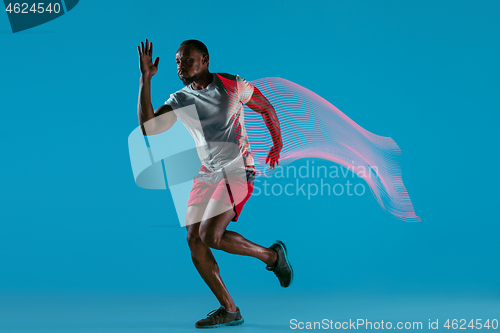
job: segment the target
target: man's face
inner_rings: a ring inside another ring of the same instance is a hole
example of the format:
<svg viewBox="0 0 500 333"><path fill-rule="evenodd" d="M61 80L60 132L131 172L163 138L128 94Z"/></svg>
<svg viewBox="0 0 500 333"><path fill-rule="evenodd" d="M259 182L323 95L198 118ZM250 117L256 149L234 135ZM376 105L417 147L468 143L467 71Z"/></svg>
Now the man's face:
<svg viewBox="0 0 500 333"><path fill-rule="evenodd" d="M176 54L176 59L178 75L185 85L191 84L192 82L201 78L204 71L208 69L208 56L203 57L197 50L189 45L182 45L178 50Z"/></svg>

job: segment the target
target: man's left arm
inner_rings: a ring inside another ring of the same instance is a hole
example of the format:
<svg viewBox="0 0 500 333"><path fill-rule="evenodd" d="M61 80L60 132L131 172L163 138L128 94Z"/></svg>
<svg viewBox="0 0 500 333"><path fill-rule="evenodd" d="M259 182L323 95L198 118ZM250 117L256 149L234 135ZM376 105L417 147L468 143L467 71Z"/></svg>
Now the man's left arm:
<svg viewBox="0 0 500 333"><path fill-rule="evenodd" d="M279 164L280 153L283 146L280 128L280 124L277 116L275 112L274 108L266 98L262 94L255 86L253 93L250 100L245 104L253 110L261 114L266 125L271 134L272 138L274 144L269 153L265 162L267 165L268 161L272 170L275 166Z"/></svg>

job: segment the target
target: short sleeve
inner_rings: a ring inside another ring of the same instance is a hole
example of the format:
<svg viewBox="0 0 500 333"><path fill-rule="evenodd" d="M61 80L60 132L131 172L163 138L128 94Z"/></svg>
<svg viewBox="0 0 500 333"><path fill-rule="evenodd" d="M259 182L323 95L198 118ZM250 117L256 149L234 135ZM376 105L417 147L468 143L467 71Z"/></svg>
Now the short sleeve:
<svg viewBox="0 0 500 333"><path fill-rule="evenodd" d="M252 85L247 81L243 78L238 75L235 75L236 79L238 88L238 92L239 100L244 104L248 103L248 102L251 98L254 91L254 86Z"/></svg>
<svg viewBox="0 0 500 333"><path fill-rule="evenodd" d="M180 108L179 105L179 104L175 95L175 92L174 94L170 94L170 95L169 99L163 104L167 104L171 106L173 110Z"/></svg>

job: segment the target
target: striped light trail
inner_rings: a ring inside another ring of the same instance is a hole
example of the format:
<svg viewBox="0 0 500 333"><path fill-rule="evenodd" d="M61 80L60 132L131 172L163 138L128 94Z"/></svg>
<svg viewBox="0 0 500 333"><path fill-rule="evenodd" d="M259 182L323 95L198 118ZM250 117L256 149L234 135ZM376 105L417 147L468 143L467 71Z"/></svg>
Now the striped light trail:
<svg viewBox="0 0 500 333"><path fill-rule="evenodd" d="M331 161L350 169L366 181L380 206L399 219L408 222L419 222L420 218L415 213L410 198L402 180L401 169L396 159L401 150L392 138L379 136L364 129L329 102L313 92L290 81L280 78L265 78L249 82L257 87L273 106L280 124L283 147L280 156L280 167L302 158L319 158ZM270 134L260 114L245 106L244 121L255 163L256 173L271 175L276 169L271 170L264 162L273 144Z"/></svg>

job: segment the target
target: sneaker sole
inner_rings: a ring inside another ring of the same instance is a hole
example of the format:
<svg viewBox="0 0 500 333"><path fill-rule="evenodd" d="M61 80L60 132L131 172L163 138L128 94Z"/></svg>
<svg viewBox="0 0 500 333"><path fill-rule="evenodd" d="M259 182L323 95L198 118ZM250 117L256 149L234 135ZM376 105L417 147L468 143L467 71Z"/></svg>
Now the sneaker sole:
<svg viewBox="0 0 500 333"><path fill-rule="evenodd" d="M226 323L214 325L203 326L199 326L199 327L195 325L196 328L202 329L217 328L227 326L235 326L240 325L244 323L244 319L242 317L240 320L236 320Z"/></svg>
<svg viewBox="0 0 500 333"><path fill-rule="evenodd" d="M288 259L287 253L287 249L285 245L282 241L278 240L277 240L274 242L282 247L285 258L286 261L289 268L291 272L291 277L290 282L288 286L289 286L292 284L294 275L292 266L291 265Z"/></svg>

